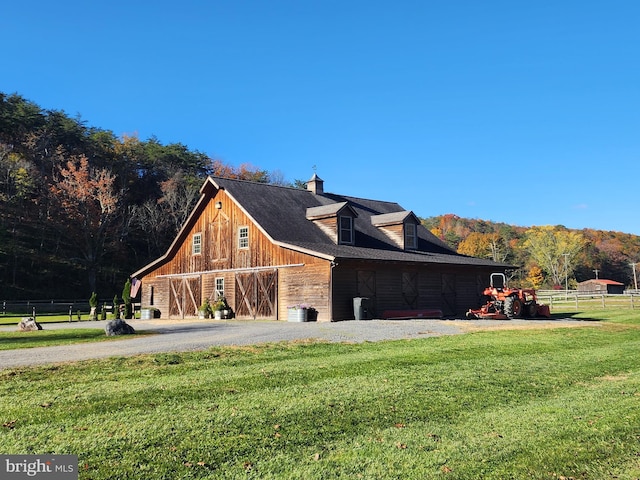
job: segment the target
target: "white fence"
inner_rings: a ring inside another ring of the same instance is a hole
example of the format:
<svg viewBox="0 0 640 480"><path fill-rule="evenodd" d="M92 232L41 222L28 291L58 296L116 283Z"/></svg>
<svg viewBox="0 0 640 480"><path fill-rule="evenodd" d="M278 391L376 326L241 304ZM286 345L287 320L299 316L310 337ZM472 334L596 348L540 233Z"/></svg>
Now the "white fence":
<svg viewBox="0 0 640 480"><path fill-rule="evenodd" d="M633 309L640 306L640 294L636 291L628 291L623 294L598 294L580 293L576 291L552 290L541 290L537 292L538 302L549 305L552 310L555 308L564 310L570 309L625 308Z"/></svg>

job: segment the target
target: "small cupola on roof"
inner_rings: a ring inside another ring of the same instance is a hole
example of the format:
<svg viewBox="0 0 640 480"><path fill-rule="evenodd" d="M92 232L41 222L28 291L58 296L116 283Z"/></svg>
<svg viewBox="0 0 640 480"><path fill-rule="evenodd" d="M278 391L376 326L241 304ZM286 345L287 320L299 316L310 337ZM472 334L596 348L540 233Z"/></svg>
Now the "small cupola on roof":
<svg viewBox="0 0 640 480"><path fill-rule="evenodd" d="M355 210L346 201L319 206L307 208L306 213L306 218L311 221L317 226L337 244L342 244L353 245L355 242L354 223L354 219L358 216Z"/></svg>
<svg viewBox="0 0 640 480"><path fill-rule="evenodd" d="M371 223L378 228L400 248L407 250L416 250L418 246L417 228L420 222L414 213L410 211L400 211L391 213L376 215L371 215Z"/></svg>
<svg viewBox="0 0 640 480"><path fill-rule="evenodd" d="M315 194L324 194L324 186L323 188L324 181L314 173L312 177L307 183L307 190Z"/></svg>

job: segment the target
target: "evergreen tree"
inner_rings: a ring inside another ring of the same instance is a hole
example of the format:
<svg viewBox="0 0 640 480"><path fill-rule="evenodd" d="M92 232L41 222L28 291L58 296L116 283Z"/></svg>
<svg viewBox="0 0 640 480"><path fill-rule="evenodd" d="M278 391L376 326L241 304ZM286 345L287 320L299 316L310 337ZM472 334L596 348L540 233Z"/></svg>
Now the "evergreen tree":
<svg viewBox="0 0 640 480"><path fill-rule="evenodd" d="M132 303L130 294L131 290L131 282L128 277L123 287L122 297L124 305L124 319L132 319Z"/></svg>
<svg viewBox="0 0 640 480"><path fill-rule="evenodd" d="M98 298L97 294L94 290L89 300L89 304L91 308L90 314L91 318L91 320L97 320L97 314Z"/></svg>

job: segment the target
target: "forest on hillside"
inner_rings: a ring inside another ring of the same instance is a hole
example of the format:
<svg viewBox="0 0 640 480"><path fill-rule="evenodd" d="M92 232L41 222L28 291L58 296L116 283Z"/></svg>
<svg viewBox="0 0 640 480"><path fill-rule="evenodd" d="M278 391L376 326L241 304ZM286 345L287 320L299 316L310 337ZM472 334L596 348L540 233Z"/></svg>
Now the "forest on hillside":
<svg viewBox="0 0 640 480"><path fill-rule="evenodd" d="M630 288L635 288L634 267L640 272L640 264L633 266L640 258L640 236L619 232L598 230L585 228L581 230L569 229L561 225L524 227L475 219L461 218L451 213L422 219L422 223L433 233L458 252L463 254L492 259L519 267L514 273L515 283L523 287L546 288L563 287L576 288L577 283L596 278L618 281Z"/></svg>
<svg viewBox="0 0 640 480"><path fill-rule="evenodd" d="M197 200L202 183L209 174L272 183L281 181L281 176L249 165L230 166L181 144L163 144L156 138L142 140L134 136L116 136L112 131L89 126L79 118L67 115L64 111L46 110L17 94L0 94L0 299L87 299L95 290L101 298L109 299L121 292L129 274L165 252Z"/></svg>
<svg viewBox="0 0 640 480"><path fill-rule="evenodd" d="M83 299L95 292L104 300L120 293L128 275L165 252L197 200L203 180L210 175L281 184L285 183L281 172L270 172L251 165L231 166L181 144L163 144L156 138L142 140L133 135L116 135L111 131L87 125L82 119L58 110L47 110L17 94L0 93L0 300L35 299ZM597 269L600 276L632 285L630 264L640 258L640 237L623 233L592 230L572 231L559 227L536 231L522 227L444 215L422 219L426 226L460 253L494 259L521 267L514 278L521 283L543 286L556 284L563 272L573 283L593 277ZM549 251L555 247L555 262L546 262L536 255L536 246ZM304 183L297 179L292 186L301 187ZM551 239L558 244L551 246L544 243Z"/></svg>

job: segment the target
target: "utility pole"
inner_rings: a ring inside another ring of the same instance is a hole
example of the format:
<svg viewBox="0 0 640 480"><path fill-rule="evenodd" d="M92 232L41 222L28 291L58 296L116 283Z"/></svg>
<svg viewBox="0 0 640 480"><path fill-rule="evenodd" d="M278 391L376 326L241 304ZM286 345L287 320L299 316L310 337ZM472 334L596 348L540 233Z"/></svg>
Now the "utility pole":
<svg viewBox="0 0 640 480"><path fill-rule="evenodd" d="M637 263L635 262L630 263L630 264L632 267L633 271L634 283L634 287L637 292L638 289L638 285L637 281L636 268Z"/></svg>
<svg viewBox="0 0 640 480"><path fill-rule="evenodd" d="M599 271L600 270L596 269L592 271L595 272L595 279L598 279L598 275Z"/></svg>

